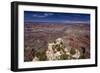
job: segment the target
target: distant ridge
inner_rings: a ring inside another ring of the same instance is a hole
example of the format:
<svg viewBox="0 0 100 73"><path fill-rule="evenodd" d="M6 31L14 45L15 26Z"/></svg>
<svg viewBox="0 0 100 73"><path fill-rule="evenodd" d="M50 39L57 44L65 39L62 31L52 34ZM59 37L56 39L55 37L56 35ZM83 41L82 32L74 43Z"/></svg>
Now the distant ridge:
<svg viewBox="0 0 100 73"><path fill-rule="evenodd" d="M84 23L78 22L79 23L74 22L76 23L72 22L70 23L60 22L24 22L24 24L36 24L34 23L38 24L36 23L41 24L61 24L59 25L66 24L88 24L89 25L91 23L86 23L88 22Z"/></svg>

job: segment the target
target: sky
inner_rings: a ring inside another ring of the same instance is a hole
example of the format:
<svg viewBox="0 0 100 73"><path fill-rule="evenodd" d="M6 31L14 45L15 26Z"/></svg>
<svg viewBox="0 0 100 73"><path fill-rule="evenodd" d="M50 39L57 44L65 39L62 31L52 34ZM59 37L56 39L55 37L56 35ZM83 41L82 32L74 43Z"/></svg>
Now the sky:
<svg viewBox="0 0 100 73"><path fill-rule="evenodd" d="M55 12L57 13L53 12L44 12L30 11L24 11L24 22L46 22L50 23L48 22L55 23L89 23L90 21L90 14L86 14L72 13L59 13Z"/></svg>

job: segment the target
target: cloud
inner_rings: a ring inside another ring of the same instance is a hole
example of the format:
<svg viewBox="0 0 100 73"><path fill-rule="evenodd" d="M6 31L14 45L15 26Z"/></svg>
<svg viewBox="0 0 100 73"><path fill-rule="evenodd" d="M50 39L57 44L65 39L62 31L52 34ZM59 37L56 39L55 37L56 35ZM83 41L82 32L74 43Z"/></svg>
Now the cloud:
<svg viewBox="0 0 100 73"><path fill-rule="evenodd" d="M74 20L70 21L72 20L68 20L66 21L62 21L60 22L67 23L90 23L90 21L72 21Z"/></svg>
<svg viewBox="0 0 100 73"><path fill-rule="evenodd" d="M52 13L44 13L42 14L34 14L31 16L35 17L44 18L45 17L52 16L54 14Z"/></svg>
<svg viewBox="0 0 100 73"><path fill-rule="evenodd" d="M45 17L47 16L43 15L33 14L33 17Z"/></svg>
<svg viewBox="0 0 100 73"><path fill-rule="evenodd" d="M54 15L53 13L44 13L45 16L49 16Z"/></svg>

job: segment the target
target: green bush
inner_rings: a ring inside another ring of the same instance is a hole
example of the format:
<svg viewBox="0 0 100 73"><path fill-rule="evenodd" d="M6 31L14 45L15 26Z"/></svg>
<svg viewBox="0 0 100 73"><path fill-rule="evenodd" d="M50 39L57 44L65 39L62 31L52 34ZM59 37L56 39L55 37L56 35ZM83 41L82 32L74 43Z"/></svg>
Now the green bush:
<svg viewBox="0 0 100 73"><path fill-rule="evenodd" d="M65 60L68 59L69 56L65 54L62 54L60 57L61 60Z"/></svg>
<svg viewBox="0 0 100 73"><path fill-rule="evenodd" d="M82 55L78 58L80 59L84 59L87 58L83 55Z"/></svg>
<svg viewBox="0 0 100 73"><path fill-rule="evenodd" d="M70 53L70 54L74 55L76 53L75 49L71 48Z"/></svg>
<svg viewBox="0 0 100 73"><path fill-rule="evenodd" d="M39 59L39 61L46 61L47 59L45 52L37 52L36 55Z"/></svg>
<svg viewBox="0 0 100 73"><path fill-rule="evenodd" d="M68 59L69 56L65 54L62 54L60 57L61 60L65 60Z"/></svg>

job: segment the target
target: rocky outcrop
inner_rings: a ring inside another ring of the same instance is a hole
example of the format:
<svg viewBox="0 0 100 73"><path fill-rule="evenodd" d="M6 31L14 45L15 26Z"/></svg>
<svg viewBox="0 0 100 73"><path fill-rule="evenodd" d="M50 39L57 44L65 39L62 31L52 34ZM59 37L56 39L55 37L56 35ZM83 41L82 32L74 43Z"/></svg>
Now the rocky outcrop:
<svg viewBox="0 0 100 73"><path fill-rule="evenodd" d="M48 61L53 60L63 60L74 59L78 59L80 56L80 51L77 49L72 49L74 48L68 49L66 48L64 44L64 42L62 38L59 38L57 39L53 42L52 43L48 43L48 47L44 54L46 55L46 60L50 60ZM33 61L37 61L36 60L38 61L39 59L36 55L33 59Z"/></svg>

